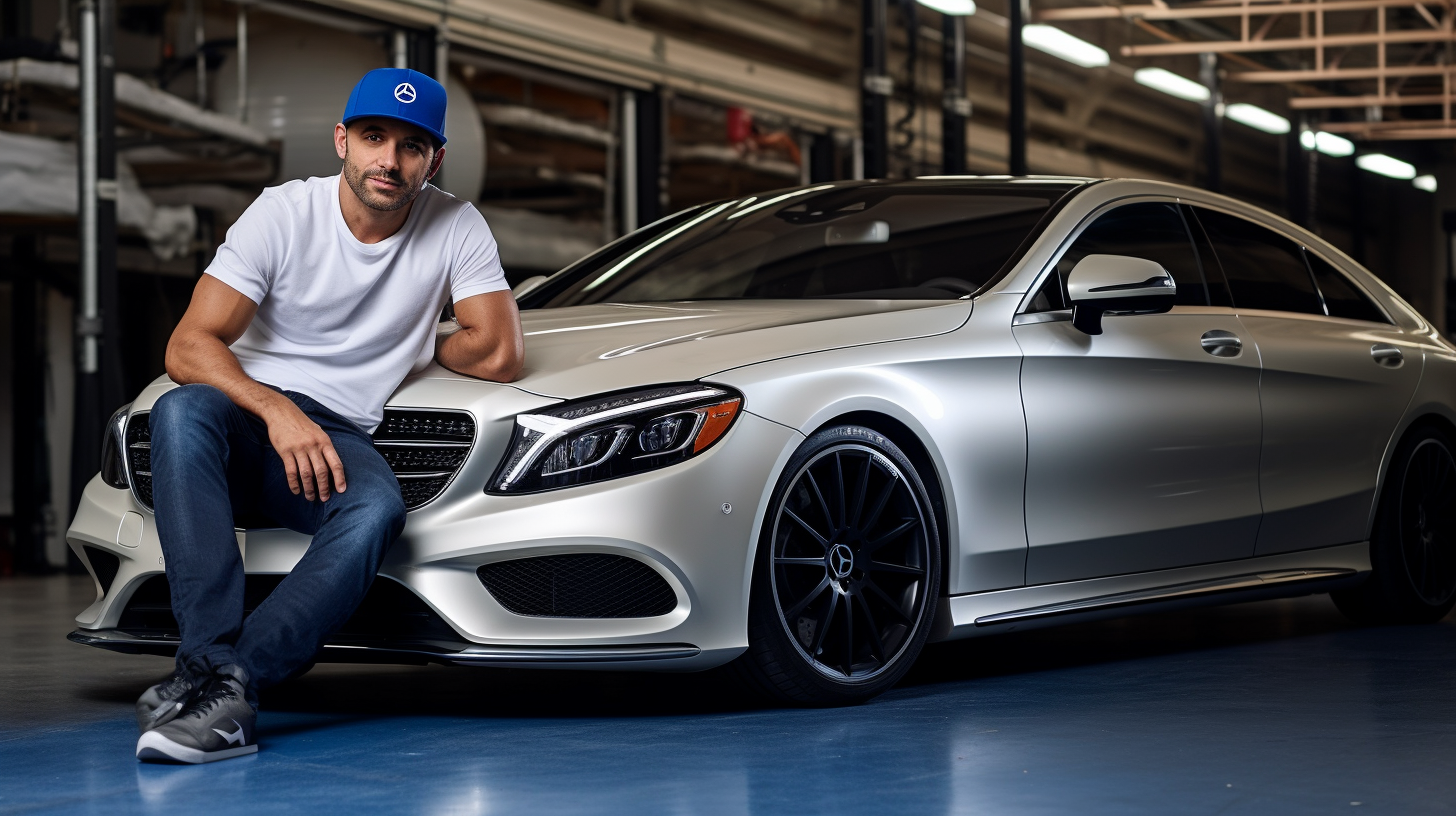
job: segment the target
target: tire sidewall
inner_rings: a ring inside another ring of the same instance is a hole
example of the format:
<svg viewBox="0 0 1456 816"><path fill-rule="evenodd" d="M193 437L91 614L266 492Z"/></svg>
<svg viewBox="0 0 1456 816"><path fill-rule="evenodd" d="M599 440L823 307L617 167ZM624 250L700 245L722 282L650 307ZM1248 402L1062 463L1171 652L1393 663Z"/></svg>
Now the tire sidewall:
<svg viewBox="0 0 1456 816"><path fill-rule="evenodd" d="M1423 443L1433 440L1444 446L1449 454L1456 456L1456 447L1449 432L1434 426L1423 426L1402 440L1397 450L1381 492L1371 539L1372 576L1363 589L1371 622L1390 623L1433 622L1442 619L1456 604L1456 596L1439 605L1428 604L1420 596L1410 578L1401 542L1401 501L1408 471L1414 454Z"/></svg>

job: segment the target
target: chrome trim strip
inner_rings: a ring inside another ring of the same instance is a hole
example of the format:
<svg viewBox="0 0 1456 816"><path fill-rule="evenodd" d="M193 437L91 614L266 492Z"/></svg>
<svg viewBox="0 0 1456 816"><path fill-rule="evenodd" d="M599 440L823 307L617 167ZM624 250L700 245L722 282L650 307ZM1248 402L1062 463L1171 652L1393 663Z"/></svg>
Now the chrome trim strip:
<svg viewBox="0 0 1456 816"><path fill-rule="evenodd" d="M1353 576L1357 570L1346 568L1326 568L1322 569L1293 569L1251 574L1113 594L1073 601L1050 604L979 617L974 620L976 627L1092 610L1145 603L1296 582L1315 581Z"/></svg>
<svg viewBox="0 0 1456 816"><path fill-rule="evenodd" d="M387 440L373 440L372 444L376 447L427 448L467 448L471 447L472 442L434 441L409 441Z"/></svg>
<svg viewBox="0 0 1456 816"><path fill-rule="evenodd" d="M694 658L702 653L700 648L686 644L679 644L567 647L545 647L470 645L457 651L443 644L418 643L395 646L380 645L324 644L323 659L349 653L396 654L462 665L486 666L495 665L535 665L539 666L637 662ZM80 644L115 650L161 649L178 647L179 639L167 637L138 637L115 629L89 630L78 629L68 634L66 639Z"/></svg>
<svg viewBox="0 0 1456 816"><path fill-rule="evenodd" d="M442 471L437 472L402 473L394 472L397 480L429 479L447 477L454 475L455 471Z"/></svg>

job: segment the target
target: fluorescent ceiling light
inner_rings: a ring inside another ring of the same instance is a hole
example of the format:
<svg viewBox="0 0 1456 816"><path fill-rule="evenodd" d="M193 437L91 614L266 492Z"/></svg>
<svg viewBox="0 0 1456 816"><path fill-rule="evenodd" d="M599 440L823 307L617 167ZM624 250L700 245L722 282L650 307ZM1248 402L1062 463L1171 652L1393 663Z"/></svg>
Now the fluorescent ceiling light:
<svg viewBox="0 0 1456 816"><path fill-rule="evenodd" d="M1437 181L1434 175L1423 175L1415 177L1412 182L1415 187L1424 191L1433 193L1437 191Z"/></svg>
<svg viewBox="0 0 1456 816"><path fill-rule="evenodd" d="M1408 180L1414 179L1417 175L1415 167L1408 163L1383 154L1365 154L1356 158L1356 165L1362 169L1378 174L1397 179Z"/></svg>
<svg viewBox="0 0 1456 816"><path fill-rule="evenodd" d="M1103 49L1052 26L1043 24L1031 24L1023 27L1023 40L1025 44L1083 67L1099 67L1106 66L1111 62L1108 52Z"/></svg>
<svg viewBox="0 0 1456 816"><path fill-rule="evenodd" d="M1302 131L1300 139L1302 147L1307 150L1316 150L1327 155L1335 157L1345 157L1353 154L1355 150L1354 144L1349 140L1331 133L1320 131Z"/></svg>
<svg viewBox="0 0 1456 816"><path fill-rule="evenodd" d="M919 0L920 4L943 14L954 16L967 16L972 15L978 10L974 0Z"/></svg>
<svg viewBox="0 0 1456 816"><path fill-rule="evenodd" d="M1289 132L1291 128L1289 120L1277 114L1254 105L1245 103L1235 103L1227 106L1225 110L1226 117L1240 123L1264 132L1274 134L1284 134Z"/></svg>
<svg viewBox="0 0 1456 816"><path fill-rule="evenodd" d="M1133 72L1135 81L1143 85L1186 100L1201 102L1208 100L1210 96L1209 90L1201 84L1161 68L1155 67L1144 67Z"/></svg>

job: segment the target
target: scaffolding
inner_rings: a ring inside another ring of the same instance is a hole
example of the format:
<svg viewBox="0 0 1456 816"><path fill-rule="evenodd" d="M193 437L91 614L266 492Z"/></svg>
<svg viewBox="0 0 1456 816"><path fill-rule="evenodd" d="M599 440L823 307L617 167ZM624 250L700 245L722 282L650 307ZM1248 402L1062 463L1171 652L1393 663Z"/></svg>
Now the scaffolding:
<svg viewBox="0 0 1456 816"><path fill-rule="evenodd" d="M1228 70L1226 81L1290 86L1290 108L1299 111L1364 109L1364 121L1325 121L1319 129L1373 141L1456 138L1453 46L1456 42L1456 3L1421 0L1268 0L1204 0L1176 5L1162 3L1045 9L1037 16L1044 21L1129 20L1165 42L1123 46L1122 56L1143 57L1219 54L1248 70ZM1259 54L1275 63L1273 67L1249 59L1248 55ZM1158 23L1178 25L1177 34ZM1184 39L1183 33L1194 33L1197 39Z"/></svg>

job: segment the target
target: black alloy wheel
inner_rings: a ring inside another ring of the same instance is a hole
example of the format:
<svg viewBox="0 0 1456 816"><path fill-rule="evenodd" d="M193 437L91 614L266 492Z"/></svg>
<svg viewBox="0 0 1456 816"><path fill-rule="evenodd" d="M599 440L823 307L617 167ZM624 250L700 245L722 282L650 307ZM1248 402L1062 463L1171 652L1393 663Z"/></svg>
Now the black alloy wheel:
<svg viewBox="0 0 1456 816"><path fill-rule="evenodd" d="M1447 433L1429 426L1409 436L1397 450L1381 496L1371 543L1372 575L1361 587L1332 594L1338 607L1350 617L1361 623L1423 623L1441 620L1456 604L1456 457Z"/></svg>
<svg viewBox="0 0 1456 816"><path fill-rule="evenodd" d="M929 632L940 583L940 548L936 524L926 489L908 458L887 437L865 427L840 426L814 434L795 455L782 476L766 519L755 570L749 623L750 651L740 661L755 686L784 701L820 705L858 702L880 693L898 681L916 658Z"/></svg>

